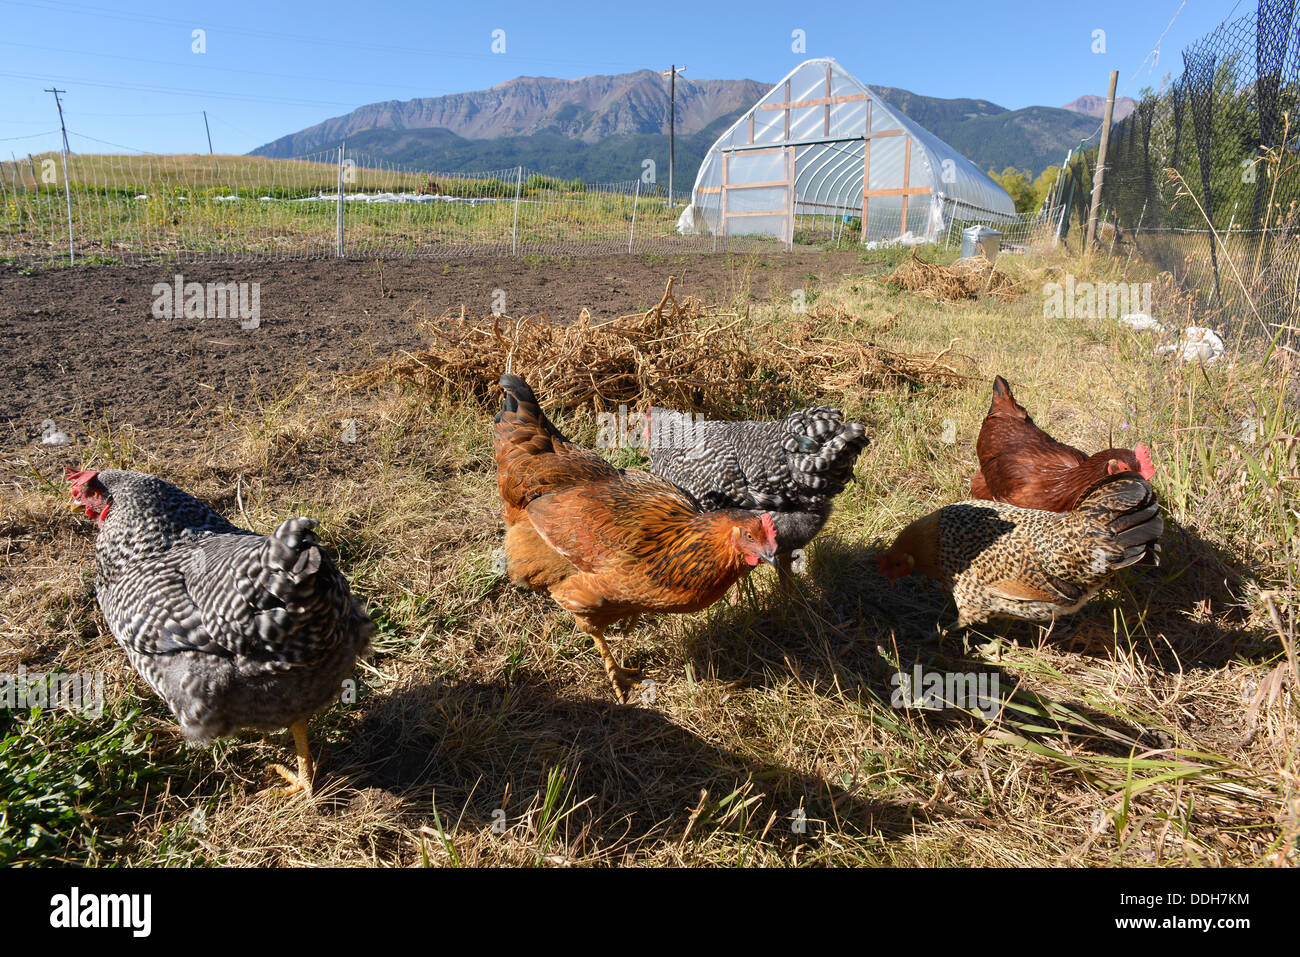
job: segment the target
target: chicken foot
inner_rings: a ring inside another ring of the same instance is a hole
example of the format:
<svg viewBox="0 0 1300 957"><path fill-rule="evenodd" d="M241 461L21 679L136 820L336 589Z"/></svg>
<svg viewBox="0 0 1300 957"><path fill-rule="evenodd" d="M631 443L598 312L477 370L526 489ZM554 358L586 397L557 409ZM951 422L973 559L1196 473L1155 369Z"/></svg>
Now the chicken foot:
<svg viewBox="0 0 1300 957"><path fill-rule="evenodd" d="M610 680L621 703L627 704L632 687L640 685L643 675L639 669L622 667L613 657L604 638L604 628L592 630L591 634L602 659L606 673Z"/></svg>
<svg viewBox="0 0 1300 957"><path fill-rule="evenodd" d="M280 764L271 765L271 769L281 776L291 786L278 792L279 796L289 796L301 792L306 794L309 799L313 793L312 783L314 775L314 767L310 756L307 732L307 720L301 720L290 727L294 738L297 760L297 774Z"/></svg>

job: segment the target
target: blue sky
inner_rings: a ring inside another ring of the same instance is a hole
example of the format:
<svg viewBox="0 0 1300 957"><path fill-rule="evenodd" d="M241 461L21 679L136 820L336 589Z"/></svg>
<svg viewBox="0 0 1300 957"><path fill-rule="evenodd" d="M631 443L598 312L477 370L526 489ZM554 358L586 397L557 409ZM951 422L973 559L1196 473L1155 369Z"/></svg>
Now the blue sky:
<svg viewBox="0 0 1300 957"><path fill-rule="evenodd" d="M1009 108L1062 104L1084 93L1104 94L1108 72L1116 68L1130 95L1181 67L1180 50L1233 12L1232 0L1098 0L1082 3L875 2L799 3L752 0L743 4L512 2L438 4L406 2L125 2L114 5L107 0L2 0L0 18L0 155L56 149L60 141L53 97L41 89L54 85L67 90L64 105L74 151L205 152L202 109L208 112L216 152L239 153L367 103L482 89L521 75L572 77L687 64L689 77L775 81L808 56L832 56L867 84L901 87L930 96L984 98ZM1177 11L1156 67L1140 66ZM504 30L505 53L491 52L494 30ZM792 50L794 30L805 31L806 54ZM1093 53L1095 30L1105 31L1105 53ZM194 30L202 30L205 52L194 52ZM1232 17L1250 11L1254 0L1241 0Z"/></svg>

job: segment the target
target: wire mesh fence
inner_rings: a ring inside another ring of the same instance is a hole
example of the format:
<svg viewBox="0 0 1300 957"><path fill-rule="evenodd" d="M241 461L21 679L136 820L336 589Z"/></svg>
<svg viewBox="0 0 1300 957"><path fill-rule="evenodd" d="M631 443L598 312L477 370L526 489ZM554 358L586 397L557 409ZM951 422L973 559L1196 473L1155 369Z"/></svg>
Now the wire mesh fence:
<svg viewBox="0 0 1300 957"><path fill-rule="evenodd" d="M1182 52L1182 72L1161 91L1146 91L1134 112L1112 130L1102 197L1123 240L1156 265L1172 273L1215 321L1250 332L1291 339L1300 284L1300 29L1295 0L1260 0L1257 9L1224 23Z"/></svg>
<svg viewBox="0 0 1300 957"><path fill-rule="evenodd" d="M1054 245L1060 210L1043 209L1011 217L997 215L947 198L932 205L928 203L910 209L906 215L899 209L873 211L865 231L862 226L860 205L797 202L794 209L793 243L829 243L841 248L861 241L871 248L893 245L933 244L945 248L961 247L963 230L973 226L991 228L1000 234L1000 245L1004 252L1021 253Z"/></svg>
<svg viewBox="0 0 1300 957"><path fill-rule="evenodd" d="M662 187L637 180L602 185L559 179L520 167L476 173L439 173L405 167L365 154L334 150L283 161L255 157L70 155L66 189L60 153L0 162L0 257L22 262L65 261L72 255L83 260L123 262L247 261L312 258L337 255L451 257L473 253L593 253L712 250L717 245L711 237L678 234L676 227L682 203L669 203Z"/></svg>
<svg viewBox="0 0 1300 957"><path fill-rule="evenodd" d="M797 244L960 244L963 227L991 221L986 213L946 200L936 205L916 203L907 213L875 209L864 232L860 206L797 203L786 238L678 228L683 202L670 202L662 185L633 180L602 185L562 179L519 167L472 173L442 173L396 164L377 156L339 148L285 160L246 156L74 154L48 153L0 162L0 258L18 262L90 261L127 263L295 260L335 256L448 258L478 254L501 255L781 251ZM1051 238L1049 213L1010 219L993 217L1007 247L1017 251Z"/></svg>

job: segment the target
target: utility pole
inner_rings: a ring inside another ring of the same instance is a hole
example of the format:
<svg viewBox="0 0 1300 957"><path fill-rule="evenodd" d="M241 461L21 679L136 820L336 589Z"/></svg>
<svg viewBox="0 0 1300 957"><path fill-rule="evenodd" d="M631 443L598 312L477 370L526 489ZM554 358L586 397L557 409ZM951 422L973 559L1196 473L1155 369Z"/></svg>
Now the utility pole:
<svg viewBox="0 0 1300 957"><path fill-rule="evenodd" d="M207 139L209 147L209 155L213 155L213 151L209 125L206 113L204 109L203 114L205 125L205 130L207 134Z"/></svg>
<svg viewBox="0 0 1300 957"><path fill-rule="evenodd" d="M70 149L59 95L68 91L55 88L47 88L44 92L51 92L55 97L61 126L63 147L63 167L69 241L69 248L70 264L75 264L75 252L73 234L72 214L70 196L70 185L68 171L68 157Z"/></svg>
<svg viewBox="0 0 1300 957"><path fill-rule="evenodd" d="M678 73L685 72L686 66L679 68L672 64L669 71L661 71L661 75L668 75L670 80L670 153L668 203L672 203L674 188L675 147L675 78Z"/></svg>
<svg viewBox="0 0 1300 957"><path fill-rule="evenodd" d="M1090 251L1095 238L1098 212L1104 176L1105 165L1118 77L1118 71L1111 71L1108 92L1104 115L1089 216L1084 247L1085 252Z"/></svg>

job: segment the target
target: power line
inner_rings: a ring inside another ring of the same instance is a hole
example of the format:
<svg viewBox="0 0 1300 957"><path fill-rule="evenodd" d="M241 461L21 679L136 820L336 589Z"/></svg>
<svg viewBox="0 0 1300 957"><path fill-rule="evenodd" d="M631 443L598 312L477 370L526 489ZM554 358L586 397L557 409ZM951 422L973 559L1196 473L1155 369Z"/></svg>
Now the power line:
<svg viewBox="0 0 1300 957"><path fill-rule="evenodd" d="M174 96L185 96L222 99L254 103L276 103L295 106L323 106L356 109L356 104L337 101L324 101L290 98L282 98L229 93L215 91L160 87L147 85L104 82L80 77L61 76L58 81L90 87L128 90ZM37 80L48 79L48 74L34 74L0 70L0 75L18 79Z"/></svg>
<svg viewBox="0 0 1300 957"><path fill-rule="evenodd" d="M20 136L8 137L0 137L0 141L11 141L36 138L60 131L56 128L39 133Z"/></svg>
<svg viewBox="0 0 1300 957"><path fill-rule="evenodd" d="M71 131L72 135L76 136L82 139L89 140L94 142L129 150L138 153L150 155L161 155L154 152L133 147L126 145L100 139L84 134L75 131Z"/></svg>
<svg viewBox="0 0 1300 957"><path fill-rule="evenodd" d="M1240 4L1241 0L1236 0L1233 6L1218 26L1221 28L1226 24Z"/></svg>
<svg viewBox="0 0 1300 957"><path fill-rule="evenodd" d="M1153 56L1158 60L1161 44L1186 5L1187 0L1180 0L1179 6L1152 48L1143 59L1125 85L1119 92L1119 96L1124 96L1142 69ZM1086 143L1101 134L1104 123L1104 118L1096 129L1086 137L1080 140L1080 149Z"/></svg>

